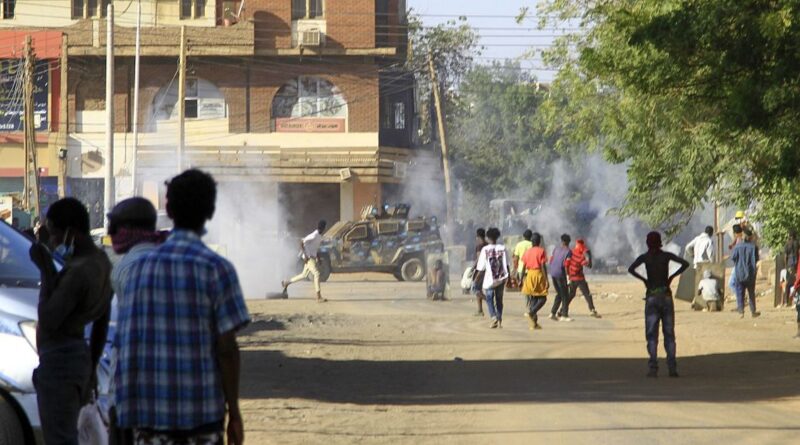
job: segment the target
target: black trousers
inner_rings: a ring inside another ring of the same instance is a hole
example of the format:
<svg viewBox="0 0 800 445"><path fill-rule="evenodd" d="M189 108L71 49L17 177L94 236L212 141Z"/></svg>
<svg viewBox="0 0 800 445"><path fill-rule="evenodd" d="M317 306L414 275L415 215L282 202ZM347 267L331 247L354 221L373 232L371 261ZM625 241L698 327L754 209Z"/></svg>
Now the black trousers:
<svg viewBox="0 0 800 445"><path fill-rule="evenodd" d="M556 315L560 315L566 317L568 316L568 311L570 300L570 291L566 276L559 277L552 277L553 284L556 291L556 295L553 306L551 310L551 314Z"/></svg>
<svg viewBox="0 0 800 445"><path fill-rule="evenodd" d="M585 280L579 280L570 282L569 287L570 294L569 299L570 303L575 297L579 288L587 302L590 311L595 311L595 307L593 302L593 298L589 289L588 284Z"/></svg>

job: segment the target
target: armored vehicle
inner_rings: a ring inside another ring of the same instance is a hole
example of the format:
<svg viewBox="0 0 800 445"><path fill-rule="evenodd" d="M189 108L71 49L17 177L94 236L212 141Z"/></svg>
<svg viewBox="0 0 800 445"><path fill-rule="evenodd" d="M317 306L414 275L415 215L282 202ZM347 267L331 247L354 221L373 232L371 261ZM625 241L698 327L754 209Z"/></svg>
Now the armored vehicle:
<svg viewBox="0 0 800 445"><path fill-rule="evenodd" d="M362 211L361 220L353 222L341 221L333 225L324 235L319 255L321 279L326 280L331 273L377 272L393 274L396 279L402 281L422 281L426 276L426 254L431 253L442 253L444 249L436 219L421 217L409 218L410 206L402 204L380 208L369 206Z"/></svg>

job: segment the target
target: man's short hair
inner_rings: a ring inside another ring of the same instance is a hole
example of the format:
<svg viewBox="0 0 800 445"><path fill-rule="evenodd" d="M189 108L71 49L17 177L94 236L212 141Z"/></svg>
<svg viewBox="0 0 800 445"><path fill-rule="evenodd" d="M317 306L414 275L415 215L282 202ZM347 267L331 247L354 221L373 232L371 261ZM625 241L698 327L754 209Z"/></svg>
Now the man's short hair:
<svg viewBox="0 0 800 445"><path fill-rule="evenodd" d="M81 233L89 235L90 231L90 218L86 206L80 201L74 198L69 197L58 200L50 206L47 214L47 218L54 227L63 231L69 228Z"/></svg>
<svg viewBox="0 0 800 445"><path fill-rule="evenodd" d="M571 238L569 234L562 234L561 236L561 240L563 243L568 245L571 241Z"/></svg>
<svg viewBox="0 0 800 445"><path fill-rule="evenodd" d="M710 226L706 226L705 230L704 230L707 235L712 236L714 232L714 231L713 227Z"/></svg>
<svg viewBox="0 0 800 445"><path fill-rule="evenodd" d="M532 244L535 246L540 246L542 241L542 236L537 231L536 233L532 233L531 240Z"/></svg>
<svg viewBox="0 0 800 445"><path fill-rule="evenodd" d="M325 220L321 220L318 222L317 229L320 233L324 232L326 227L327 227L327 223Z"/></svg>
<svg viewBox="0 0 800 445"><path fill-rule="evenodd" d="M738 234L743 232L743 229L741 225L739 224L734 224L732 229L734 233Z"/></svg>
<svg viewBox="0 0 800 445"><path fill-rule="evenodd" d="M523 236L524 239L530 241L532 240L533 232L530 230L528 229L524 231Z"/></svg>
<svg viewBox="0 0 800 445"><path fill-rule="evenodd" d="M487 230L486 235L489 240L495 242L499 240L501 235L500 229L496 228L491 228Z"/></svg>
<svg viewBox="0 0 800 445"><path fill-rule="evenodd" d="M476 232L476 236L482 238L486 238L486 230L483 228L478 228Z"/></svg>
<svg viewBox="0 0 800 445"><path fill-rule="evenodd" d="M196 169L190 169L173 178L167 184L167 208L170 216L173 220L176 227L196 230L202 228L207 220L211 219L215 210L216 192L216 183L211 175Z"/></svg>

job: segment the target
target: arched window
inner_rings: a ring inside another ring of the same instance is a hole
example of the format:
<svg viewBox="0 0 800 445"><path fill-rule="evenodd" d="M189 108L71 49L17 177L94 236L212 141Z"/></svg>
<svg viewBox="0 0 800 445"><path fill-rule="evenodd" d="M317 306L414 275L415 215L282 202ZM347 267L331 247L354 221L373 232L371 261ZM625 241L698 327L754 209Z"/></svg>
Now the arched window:
<svg viewBox="0 0 800 445"><path fill-rule="evenodd" d="M273 123L276 131L321 132L345 132L347 112L347 103L338 88L327 80L315 77L301 77L292 80L282 86L273 99L272 110Z"/></svg>
<svg viewBox="0 0 800 445"><path fill-rule="evenodd" d="M206 120L211 119L221 119L227 117L227 111L224 96L220 90L211 82L198 78L188 77L186 81L185 96L185 110L184 117L188 119ZM178 107L176 105L178 97L178 82L174 81L164 88L156 95L153 102L153 112L156 121L165 120L177 120Z"/></svg>

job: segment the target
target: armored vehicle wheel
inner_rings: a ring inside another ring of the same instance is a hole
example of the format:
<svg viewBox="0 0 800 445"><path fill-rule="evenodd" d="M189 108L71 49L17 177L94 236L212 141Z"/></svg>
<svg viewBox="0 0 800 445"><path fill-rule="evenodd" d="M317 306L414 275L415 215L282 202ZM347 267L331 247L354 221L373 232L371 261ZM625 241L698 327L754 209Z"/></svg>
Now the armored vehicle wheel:
<svg viewBox="0 0 800 445"><path fill-rule="evenodd" d="M393 275L396 279L397 280L401 282L404 281L403 277L399 269L394 272L393 271Z"/></svg>
<svg viewBox="0 0 800 445"><path fill-rule="evenodd" d="M425 266L421 258L412 257L404 260L404 261L400 269L401 276L404 281L417 282L421 281L425 276Z"/></svg>

